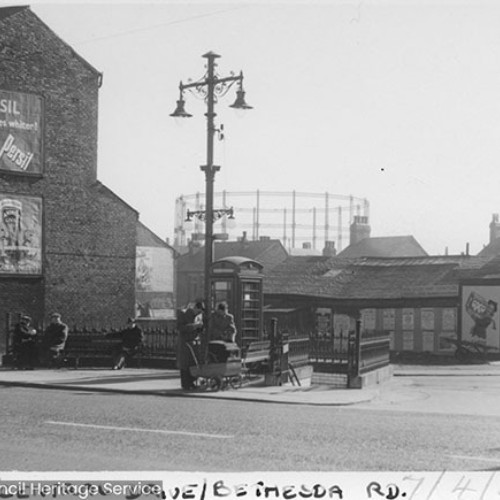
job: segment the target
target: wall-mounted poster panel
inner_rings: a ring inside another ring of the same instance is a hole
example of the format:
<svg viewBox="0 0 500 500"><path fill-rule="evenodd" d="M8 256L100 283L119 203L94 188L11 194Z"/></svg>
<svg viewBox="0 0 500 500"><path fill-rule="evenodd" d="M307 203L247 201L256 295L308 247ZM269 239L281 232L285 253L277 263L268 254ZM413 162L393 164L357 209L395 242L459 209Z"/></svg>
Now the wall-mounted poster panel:
<svg viewBox="0 0 500 500"><path fill-rule="evenodd" d="M0 90L0 170L29 173L42 173L42 146L43 102L40 96L18 92Z"/></svg>
<svg viewBox="0 0 500 500"><path fill-rule="evenodd" d="M161 247L137 247L136 252L136 313L137 317L158 319L175 319L174 293L174 267L172 251L167 248Z"/></svg>
<svg viewBox="0 0 500 500"><path fill-rule="evenodd" d="M316 329L317 333L326 334L330 334L332 325L332 310L329 308L316 308Z"/></svg>
<svg viewBox="0 0 500 500"><path fill-rule="evenodd" d="M37 197L0 193L0 275L11 274L21 274L38 275L42 274L42 199Z"/></svg>
<svg viewBox="0 0 500 500"><path fill-rule="evenodd" d="M376 329L376 309L364 309L361 311L362 325L364 330L373 331Z"/></svg>
<svg viewBox="0 0 500 500"><path fill-rule="evenodd" d="M383 329L386 330L394 330L395 328L395 309L384 309L383 312Z"/></svg>
<svg viewBox="0 0 500 500"><path fill-rule="evenodd" d="M499 320L500 288L500 282L493 284L483 284L484 282L480 284L464 284L461 288L461 335L463 340L485 344L496 348L500 348Z"/></svg>
<svg viewBox="0 0 500 500"><path fill-rule="evenodd" d="M402 313L402 326L403 330L414 330L414 316L415 318L414 309L412 308L403 308Z"/></svg>

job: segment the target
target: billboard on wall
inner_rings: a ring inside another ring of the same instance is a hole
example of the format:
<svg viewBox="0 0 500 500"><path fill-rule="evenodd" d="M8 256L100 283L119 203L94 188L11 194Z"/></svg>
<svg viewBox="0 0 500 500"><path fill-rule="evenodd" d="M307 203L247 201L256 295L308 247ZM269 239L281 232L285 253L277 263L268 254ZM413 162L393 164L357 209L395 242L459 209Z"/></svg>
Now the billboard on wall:
<svg viewBox="0 0 500 500"><path fill-rule="evenodd" d="M136 252L136 316L141 318L164 319L175 319L174 293L174 268L173 255L170 249L162 247L137 247Z"/></svg>
<svg viewBox="0 0 500 500"><path fill-rule="evenodd" d="M500 349L500 314L499 310L500 300L500 282L493 284L464 284L461 288L461 336L462 340L479 343Z"/></svg>
<svg viewBox="0 0 500 500"><path fill-rule="evenodd" d="M42 198L12 194L0 193L0 274L23 274L40 275L42 271Z"/></svg>
<svg viewBox="0 0 500 500"><path fill-rule="evenodd" d="M18 92L0 90L0 170L29 173L42 173L42 120L43 104L40 96Z"/></svg>

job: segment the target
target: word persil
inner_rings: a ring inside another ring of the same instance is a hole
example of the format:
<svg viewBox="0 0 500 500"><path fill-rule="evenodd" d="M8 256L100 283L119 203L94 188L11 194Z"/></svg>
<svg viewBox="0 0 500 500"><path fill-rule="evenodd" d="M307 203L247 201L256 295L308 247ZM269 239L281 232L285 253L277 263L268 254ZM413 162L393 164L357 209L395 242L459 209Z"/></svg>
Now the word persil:
<svg viewBox="0 0 500 500"><path fill-rule="evenodd" d="M3 113L11 114L16 115L20 115L21 113L18 108L18 102L14 100L6 99L0 99L0 112Z"/></svg>
<svg viewBox="0 0 500 500"><path fill-rule="evenodd" d="M10 160L14 163L22 170L26 170L34 155L34 153L23 152L19 147L14 144L15 139L13 135L9 134L6 139L0 150L0 161L4 154Z"/></svg>

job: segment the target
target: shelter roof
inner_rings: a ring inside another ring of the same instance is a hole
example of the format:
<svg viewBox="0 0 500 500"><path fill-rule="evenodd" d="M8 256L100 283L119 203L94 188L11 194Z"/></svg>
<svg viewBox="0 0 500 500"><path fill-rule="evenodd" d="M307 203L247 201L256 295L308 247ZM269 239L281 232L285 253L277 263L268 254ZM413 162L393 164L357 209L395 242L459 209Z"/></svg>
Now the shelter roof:
<svg viewBox="0 0 500 500"><path fill-rule="evenodd" d="M438 297L450 297L458 294L459 281L463 272L472 275L486 262L483 258L465 256L438 256L395 258L368 258L348 259L336 257L291 257L271 270L265 273L264 287L267 294L310 296L343 299L380 299Z"/></svg>

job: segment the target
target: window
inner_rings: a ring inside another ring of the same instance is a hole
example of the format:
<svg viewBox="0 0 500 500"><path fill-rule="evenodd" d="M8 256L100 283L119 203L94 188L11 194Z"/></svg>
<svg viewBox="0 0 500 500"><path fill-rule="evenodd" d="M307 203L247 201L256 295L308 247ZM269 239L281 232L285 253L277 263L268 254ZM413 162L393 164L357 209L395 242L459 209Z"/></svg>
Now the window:
<svg viewBox="0 0 500 500"><path fill-rule="evenodd" d="M241 283L242 290L241 319L241 334L243 338L260 338L261 322L261 300L262 296L261 289L261 283L252 281L244 282Z"/></svg>

